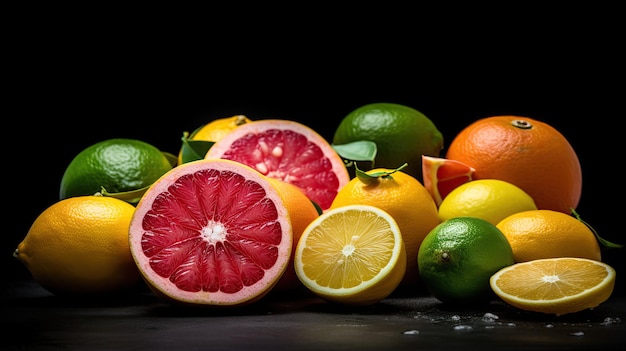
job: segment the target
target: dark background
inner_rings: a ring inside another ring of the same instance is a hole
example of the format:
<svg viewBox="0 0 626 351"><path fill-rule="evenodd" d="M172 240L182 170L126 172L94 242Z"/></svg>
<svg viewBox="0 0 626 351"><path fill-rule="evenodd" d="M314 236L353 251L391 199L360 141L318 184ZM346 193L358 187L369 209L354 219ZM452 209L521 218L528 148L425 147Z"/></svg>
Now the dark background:
<svg viewBox="0 0 626 351"><path fill-rule="evenodd" d="M350 12L339 14L329 10L304 22L298 12L277 20L267 20L251 11L236 17L231 12L228 23L215 24L221 14L209 12L206 18L175 26L166 18L143 15L97 19L85 15L81 20L49 19L43 24L29 16L9 33L5 88L4 188L5 212L0 254L9 277L29 277L26 269L10 256L39 213L58 200L58 190L63 171L77 153L93 143L113 137L138 138L176 155L183 131L191 131L210 120L245 113L250 119L279 118L301 121L330 140L340 120L353 109L370 102L393 102L408 105L424 113L436 124L448 144L461 129L478 118L500 114L516 114L544 121L561 131L579 155L583 171L583 194L577 212L606 239L626 244L623 229L623 193L618 166L622 162L624 79L623 26L612 9L566 9L521 15L514 10L480 18L466 15L464 8L442 14L445 21L435 21L424 13L408 13L402 8L358 16ZM616 266L624 264L623 252L605 254L606 260ZM379 21L386 16L390 23Z"/></svg>

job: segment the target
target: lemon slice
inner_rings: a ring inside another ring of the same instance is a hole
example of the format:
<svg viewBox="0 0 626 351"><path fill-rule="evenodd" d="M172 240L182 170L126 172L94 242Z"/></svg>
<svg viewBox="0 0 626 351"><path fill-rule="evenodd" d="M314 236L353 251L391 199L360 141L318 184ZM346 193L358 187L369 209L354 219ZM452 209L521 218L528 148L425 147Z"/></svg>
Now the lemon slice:
<svg viewBox="0 0 626 351"><path fill-rule="evenodd" d="M615 281L615 270L610 266L597 260L578 258L560 257L556 258L540 259L519 263L503 268L490 277L490 284L495 294L508 304L524 310L560 315L577 312L596 307L608 299L613 292Z"/></svg>
<svg viewBox="0 0 626 351"><path fill-rule="evenodd" d="M375 304L390 295L400 283L406 271L406 251L399 227L393 217L383 210L375 206L358 204L342 206L328 210L311 222L304 231L297 245L294 263L297 276L308 289L318 296L330 302L359 306Z"/></svg>

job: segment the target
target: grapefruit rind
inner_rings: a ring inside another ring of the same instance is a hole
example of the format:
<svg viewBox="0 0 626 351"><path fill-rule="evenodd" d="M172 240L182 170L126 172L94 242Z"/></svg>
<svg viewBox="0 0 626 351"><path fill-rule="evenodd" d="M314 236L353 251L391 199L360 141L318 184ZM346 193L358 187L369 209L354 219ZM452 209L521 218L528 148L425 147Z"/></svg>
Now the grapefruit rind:
<svg viewBox="0 0 626 351"><path fill-rule="evenodd" d="M266 176L290 183L302 189L307 196L323 210L328 209L338 190L350 180L350 176L342 158L324 138L308 126L295 121L280 119L253 120L240 126L216 142L205 155L205 159L220 158L233 160L248 165Z"/></svg>
<svg viewBox="0 0 626 351"><path fill-rule="evenodd" d="M437 157L422 155L422 167L424 186L432 196L438 207L445 197L454 189L464 183L471 181L473 175L476 170L472 167L460 161Z"/></svg>
<svg viewBox="0 0 626 351"><path fill-rule="evenodd" d="M157 180L138 203L130 225L129 236L131 253L146 283L156 295L174 303L199 306L234 306L252 303L266 295L280 279L289 264L293 248L292 228L288 212L280 195L268 179L250 167L233 161L216 159L193 161L177 166ZM227 288L221 283L237 281L233 276L241 276L238 287ZM255 199L252 205L249 195L254 192ZM218 252L225 254L218 259L213 254ZM249 272L262 273L256 275Z"/></svg>
<svg viewBox="0 0 626 351"><path fill-rule="evenodd" d="M614 268L603 262L584 258L560 257L554 258L540 259L513 264L500 270L490 277L490 284L495 294L508 304L523 310L560 316L565 314L574 313L594 308L609 299L614 289L616 273ZM560 287L557 273L575 275L585 267L595 267L596 272L577 279L579 283L586 280L591 280L590 286L581 287L565 282L566 288ZM549 269L551 275L546 275L533 280L515 275L515 271L526 267L536 272ZM515 281L525 286L514 290L502 288L500 280L505 279L507 274L512 276L507 281ZM529 290L546 291L541 298L535 298L520 296L526 294ZM560 293L561 297L545 298L551 292ZM560 264L567 267L558 271L556 267ZM552 281L548 286L546 281Z"/></svg>

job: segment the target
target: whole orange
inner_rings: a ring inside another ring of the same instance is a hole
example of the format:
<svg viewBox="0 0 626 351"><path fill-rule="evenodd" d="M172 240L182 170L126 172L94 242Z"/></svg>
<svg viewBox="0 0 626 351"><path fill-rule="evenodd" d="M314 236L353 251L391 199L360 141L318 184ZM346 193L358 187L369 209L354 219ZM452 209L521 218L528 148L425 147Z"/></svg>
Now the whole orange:
<svg viewBox="0 0 626 351"><path fill-rule="evenodd" d="M423 240L430 231L440 223L436 204L430 194L416 178L404 172L383 168L375 168L365 173L375 178L367 180L358 176L353 178L343 187L339 191L330 208L335 208L348 205L361 204L375 206L390 214L396 221L401 231L405 244L407 263L405 275L401 284L405 286L414 285L419 282L419 274L417 262L418 250Z"/></svg>
<svg viewBox="0 0 626 351"><path fill-rule="evenodd" d="M538 208L570 213L579 204L582 188L582 172L578 156L569 142L557 129L546 123L528 117L511 115L500 115L480 119L467 126L457 134L450 144L445 158L462 162L475 169L473 179L498 179L507 181L521 188L533 198Z"/></svg>
<svg viewBox="0 0 626 351"><path fill-rule="evenodd" d="M557 211L547 210L530 210L513 214L503 219L496 225L502 232L509 242L516 262L522 262L546 258L569 257L583 258L601 261L601 247L593 231L583 222L571 215Z"/></svg>
<svg viewBox="0 0 626 351"><path fill-rule="evenodd" d="M280 180L268 177L268 179L274 186L283 199L285 206L288 208L290 221L291 221L293 238L291 258L290 263L275 287L274 286L273 291L283 291L300 289L304 287L296 275L294 264L295 253L297 244L302 234L306 228L319 214L315 206L300 188L290 183Z"/></svg>

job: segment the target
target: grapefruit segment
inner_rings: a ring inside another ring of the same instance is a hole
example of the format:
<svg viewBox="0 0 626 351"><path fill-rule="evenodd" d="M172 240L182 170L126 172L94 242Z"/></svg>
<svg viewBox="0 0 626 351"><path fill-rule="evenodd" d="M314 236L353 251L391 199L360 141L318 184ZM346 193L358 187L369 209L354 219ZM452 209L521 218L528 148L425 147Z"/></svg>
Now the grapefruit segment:
<svg viewBox="0 0 626 351"><path fill-rule="evenodd" d="M424 185L435 201L438 207L448 193L460 185L472 180L472 176L475 171L474 168L459 161L437 157L422 155L422 165Z"/></svg>
<svg viewBox="0 0 626 351"><path fill-rule="evenodd" d="M266 176L293 184L302 190L308 198L314 202L323 210L328 209L338 190L346 184L350 179L347 169L342 159L325 139L312 129L298 122L280 119L257 120L241 125L219 140L208 150L205 159L219 158L233 160L248 165Z"/></svg>
<svg viewBox="0 0 626 351"><path fill-rule="evenodd" d="M178 166L157 180L148 190L137 205L130 225L129 236L131 253L148 286L158 295L170 301L198 305L239 305L253 302L266 295L282 276L290 262L293 245L293 235L289 213L280 192L270 180L253 169L240 163L227 160L214 159L193 161Z"/></svg>

